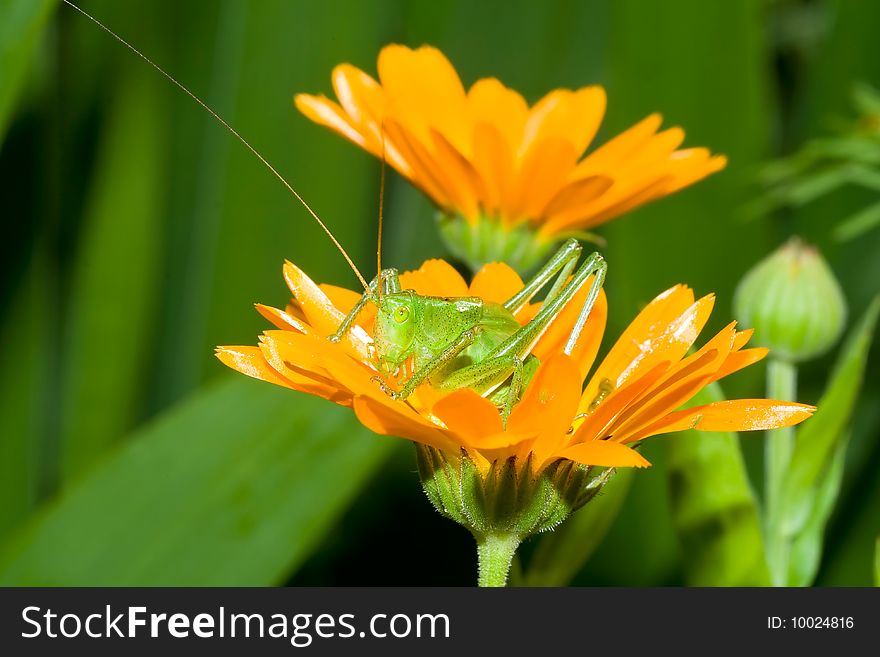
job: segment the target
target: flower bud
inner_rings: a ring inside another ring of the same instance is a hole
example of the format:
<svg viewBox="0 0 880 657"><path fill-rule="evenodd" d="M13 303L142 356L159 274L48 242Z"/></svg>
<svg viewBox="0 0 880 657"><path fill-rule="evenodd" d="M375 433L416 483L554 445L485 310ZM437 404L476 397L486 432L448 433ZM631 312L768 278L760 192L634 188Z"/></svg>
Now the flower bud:
<svg viewBox="0 0 880 657"><path fill-rule="evenodd" d="M524 223L510 226L496 219L481 217L475 222L471 223L460 216L438 213L438 226L440 234L449 251L457 258L465 262L472 271L477 272L483 265L494 262L504 262L521 274L531 271L539 264L544 261L550 252L559 245L560 238L550 239L541 237L536 229Z"/></svg>
<svg viewBox="0 0 880 657"><path fill-rule="evenodd" d="M830 269L816 248L805 244L798 238L793 238L775 252L752 268L739 283L734 298L735 314L742 324L755 328L755 342L771 349L771 356L793 363L817 357L829 349L837 341L845 325L846 307L843 292Z"/></svg>
<svg viewBox="0 0 880 657"><path fill-rule="evenodd" d="M607 482L615 470L584 466L565 459L559 459L537 474L533 472L531 456L521 463L514 457L494 462L483 472L463 449L458 456L423 445L417 445L419 472L426 495L440 513L466 527L476 538L487 535L509 535L521 540L535 533L551 530L595 496Z"/></svg>

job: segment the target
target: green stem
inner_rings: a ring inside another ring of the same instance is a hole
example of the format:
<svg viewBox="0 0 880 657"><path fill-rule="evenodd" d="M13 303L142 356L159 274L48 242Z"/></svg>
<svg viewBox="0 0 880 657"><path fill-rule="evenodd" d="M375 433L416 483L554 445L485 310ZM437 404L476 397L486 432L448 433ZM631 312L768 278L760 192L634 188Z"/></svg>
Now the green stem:
<svg viewBox="0 0 880 657"><path fill-rule="evenodd" d="M784 482L794 449L795 431L793 427L785 427L769 432L765 444L765 526L767 557L774 586L784 586L787 580L789 545L782 526L782 495ZM767 377L767 396L772 399L791 400L796 399L797 369L793 364L781 360L773 359L768 362Z"/></svg>
<svg viewBox="0 0 880 657"><path fill-rule="evenodd" d="M477 584L481 587L502 587L506 585L513 557L520 542L520 538L513 534L486 534L477 537L478 565L479 572Z"/></svg>

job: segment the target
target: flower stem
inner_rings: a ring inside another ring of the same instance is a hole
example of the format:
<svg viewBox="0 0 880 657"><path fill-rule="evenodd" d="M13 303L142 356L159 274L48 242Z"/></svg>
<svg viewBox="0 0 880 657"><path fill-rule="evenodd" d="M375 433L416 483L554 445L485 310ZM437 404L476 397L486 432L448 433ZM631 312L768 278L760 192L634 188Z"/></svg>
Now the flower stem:
<svg viewBox="0 0 880 657"><path fill-rule="evenodd" d="M479 574L478 579L478 587L502 587L506 585L513 557L520 542L520 538L513 534L497 534L489 533L477 537L478 563Z"/></svg>
<svg viewBox="0 0 880 657"><path fill-rule="evenodd" d="M793 427L785 427L773 431L768 436L765 443L765 530L767 545L767 557L772 580L775 586L784 586L787 580L789 545L782 526L782 495L784 482L794 448L795 433ZM791 400L796 398L797 370L793 364L782 360L773 359L768 362L767 377L767 389L768 397L774 399Z"/></svg>

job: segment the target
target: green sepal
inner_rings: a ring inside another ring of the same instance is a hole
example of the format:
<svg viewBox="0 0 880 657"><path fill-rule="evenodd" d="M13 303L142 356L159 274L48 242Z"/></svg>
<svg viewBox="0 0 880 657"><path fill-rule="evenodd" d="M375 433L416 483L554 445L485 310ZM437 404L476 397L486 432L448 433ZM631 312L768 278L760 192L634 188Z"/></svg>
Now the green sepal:
<svg viewBox="0 0 880 657"><path fill-rule="evenodd" d="M551 530L595 496L614 473L614 469L601 469L597 474L593 468L562 459L556 460L536 475L530 456L523 462L514 457L496 461L483 473L465 450L455 454L417 444L418 469L425 493L438 512L462 525L478 538L487 535L513 535L521 539L536 533Z"/></svg>
<svg viewBox="0 0 880 657"><path fill-rule="evenodd" d="M488 217L480 217L477 221L472 223L459 216L438 213L437 218L438 230L446 246L455 257L465 262L472 271L478 271L483 265L493 262L504 262L521 274L531 270L545 259L552 250L557 246L564 236L555 236L550 240L539 235L529 224L523 223L513 226L507 226L497 219Z"/></svg>
<svg viewBox="0 0 880 657"><path fill-rule="evenodd" d="M457 484L457 479L450 463L446 460L441 452L420 444L416 444L418 469L423 488L430 501L440 514L457 522L461 522L459 514L462 507L461 494L460 488Z"/></svg>

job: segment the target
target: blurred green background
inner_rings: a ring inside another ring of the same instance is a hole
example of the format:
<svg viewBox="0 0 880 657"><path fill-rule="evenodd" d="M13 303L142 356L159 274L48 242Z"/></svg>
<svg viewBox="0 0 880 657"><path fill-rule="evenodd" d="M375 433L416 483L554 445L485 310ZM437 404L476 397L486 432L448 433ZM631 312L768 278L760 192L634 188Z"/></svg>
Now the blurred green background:
<svg viewBox="0 0 880 657"><path fill-rule="evenodd" d="M0 403L0 584L472 584L475 574L473 541L466 531L435 514L420 490L412 450L404 441L372 436L344 409L232 374L211 356L217 344L252 344L266 324L253 309L254 301L283 306L287 298L280 265L288 257L318 280L356 287L352 273L303 210L245 149L183 94L93 24L53 0L0 0L0 179L3 207ZM805 208L746 223L739 210L759 193L758 167L829 131L835 119L851 116L850 89L857 80L880 85L876 40L880 2L852 0L706 2L621 0L474 2L251 1L126 3L82 0L81 5L128 39L209 103L276 165L325 220L362 269L371 270L375 252L379 167L372 158L297 114L291 102L294 92L330 92L330 69L345 60L375 74L375 56L385 43L436 44L452 59L466 84L495 75L533 101L554 87L605 84L610 100L600 142L655 110L687 132L686 144L728 154L729 168L692 188L603 227L609 264L610 336L617 335L645 302L677 281L719 296L709 333L730 321L733 289L745 270L795 232L820 246L845 289L853 321L880 289L880 230L844 244L831 239L835 222L868 203L872 193L847 187ZM645 454L657 467L638 472L604 543L573 580L580 585L681 585L686 564L670 518L665 445L672 437L646 443ZM818 585L870 585L875 537L880 533L880 350L874 349L855 416L841 498L829 526ZM386 261L404 269L441 254L428 201L393 174L387 187ZM799 401L817 401L834 353L802 369ZM762 364L725 386L731 396L762 396ZM762 436L742 439L751 475L759 479Z"/></svg>

